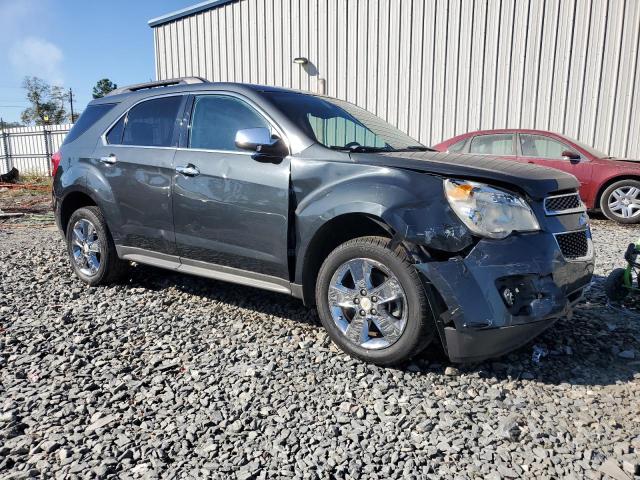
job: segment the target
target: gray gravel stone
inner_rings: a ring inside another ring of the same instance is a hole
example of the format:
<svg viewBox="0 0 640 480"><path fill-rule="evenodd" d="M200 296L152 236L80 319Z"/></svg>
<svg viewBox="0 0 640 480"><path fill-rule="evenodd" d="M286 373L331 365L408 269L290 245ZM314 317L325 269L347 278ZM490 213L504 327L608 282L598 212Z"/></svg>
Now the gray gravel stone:
<svg viewBox="0 0 640 480"><path fill-rule="evenodd" d="M640 451L639 407L640 403L640 310L632 298L621 307L608 306L602 290L603 276L622 263L624 250L638 230L596 220L592 226L598 261L595 280L571 320L562 319L531 344L493 361L467 366L451 365L435 348L425 352L404 368L386 369L364 364L337 351L318 324L316 313L286 296L139 266L133 267L127 280L109 287L87 288L70 274L62 240L54 229L0 225L0 389L0 478L93 478L332 478L343 479L603 478L602 465L628 477ZM532 363L533 344L550 353ZM633 350L636 358L621 358L620 353Z"/></svg>

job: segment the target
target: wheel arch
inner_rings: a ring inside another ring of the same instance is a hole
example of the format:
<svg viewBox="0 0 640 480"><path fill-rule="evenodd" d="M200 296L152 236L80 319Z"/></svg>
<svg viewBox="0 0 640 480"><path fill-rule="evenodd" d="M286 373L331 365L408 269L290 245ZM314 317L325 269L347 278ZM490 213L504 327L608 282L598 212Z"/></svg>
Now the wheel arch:
<svg viewBox="0 0 640 480"><path fill-rule="evenodd" d="M66 235L67 226L72 214L80 208L88 206L99 206L98 203L92 194L85 189L79 188L66 193L60 202L60 226Z"/></svg>
<svg viewBox="0 0 640 480"><path fill-rule="evenodd" d="M600 209L600 204L602 196L604 192L608 187L617 182L623 180L629 180L640 181L640 175L626 174L624 175L616 176L608 179L600 186L597 192L594 203L594 209Z"/></svg>
<svg viewBox="0 0 640 480"><path fill-rule="evenodd" d="M315 305L315 290L317 275L324 260L333 250L346 241L365 236L382 236L392 239L396 231L380 217L372 213L358 212L350 212L337 215L324 223L316 230L303 254L301 269L302 294L305 305Z"/></svg>

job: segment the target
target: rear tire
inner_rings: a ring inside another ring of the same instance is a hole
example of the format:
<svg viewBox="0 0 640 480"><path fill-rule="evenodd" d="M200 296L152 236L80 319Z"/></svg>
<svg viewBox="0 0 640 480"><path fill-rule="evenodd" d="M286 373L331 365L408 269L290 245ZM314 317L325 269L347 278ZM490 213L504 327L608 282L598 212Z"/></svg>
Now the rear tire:
<svg viewBox="0 0 640 480"><path fill-rule="evenodd" d="M119 259L114 243L100 209L94 205L77 209L71 216L66 229L67 250L72 268L77 277L89 285L94 286L108 284L118 280L127 271L128 263Z"/></svg>
<svg viewBox="0 0 640 480"><path fill-rule="evenodd" d="M604 287L605 292L610 301L618 303L623 301L627 297L629 290L624 285L624 278L626 270L622 268L617 268L611 272L605 280Z"/></svg>
<svg viewBox="0 0 640 480"><path fill-rule="evenodd" d="M361 237L346 242L331 252L320 268L316 285L316 304L321 321L333 341L346 353L361 360L383 366L397 365L407 361L428 346L434 337L436 329L421 279L403 249L391 250L391 240L383 237ZM352 271L368 272L359 283L351 275Z"/></svg>
<svg viewBox="0 0 640 480"><path fill-rule="evenodd" d="M625 179L614 183L605 189L600 199L600 206L602 213L609 219L624 224L633 224L640 223L640 181L629 179Z"/></svg>

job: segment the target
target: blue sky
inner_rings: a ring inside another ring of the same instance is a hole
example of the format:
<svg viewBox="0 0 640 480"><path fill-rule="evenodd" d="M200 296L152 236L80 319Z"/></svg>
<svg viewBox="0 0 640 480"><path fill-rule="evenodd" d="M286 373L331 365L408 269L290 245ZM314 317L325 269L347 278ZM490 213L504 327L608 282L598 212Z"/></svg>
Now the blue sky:
<svg viewBox="0 0 640 480"><path fill-rule="evenodd" d="M28 105L21 85L24 75L38 76L52 83L73 89L78 111L82 110L91 99L91 91L97 80L108 77L119 85L143 82L154 78L154 52L152 31L146 22L150 19L195 4L199 0L112 0L106 1L84 0L0 0L0 116L6 121L18 121L22 110Z"/></svg>

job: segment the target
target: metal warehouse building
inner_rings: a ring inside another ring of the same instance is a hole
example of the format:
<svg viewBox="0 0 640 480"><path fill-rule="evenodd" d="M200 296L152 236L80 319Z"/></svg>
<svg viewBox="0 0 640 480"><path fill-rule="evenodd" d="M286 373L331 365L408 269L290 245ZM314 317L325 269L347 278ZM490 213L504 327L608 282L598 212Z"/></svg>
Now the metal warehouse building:
<svg viewBox="0 0 640 480"><path fill-rule="evenodd" d="M471 130L508 127L537 128L564 133L616 156L640 157L640 70L638 54L640 37L640 0L218 0L204 2L148 22L154 31L157 79L198 75L213 81L233 81L275 85L318 92L348 100L373 112L428 145ZM306 64L293 63L300 56L309 60Z"/></svg>

